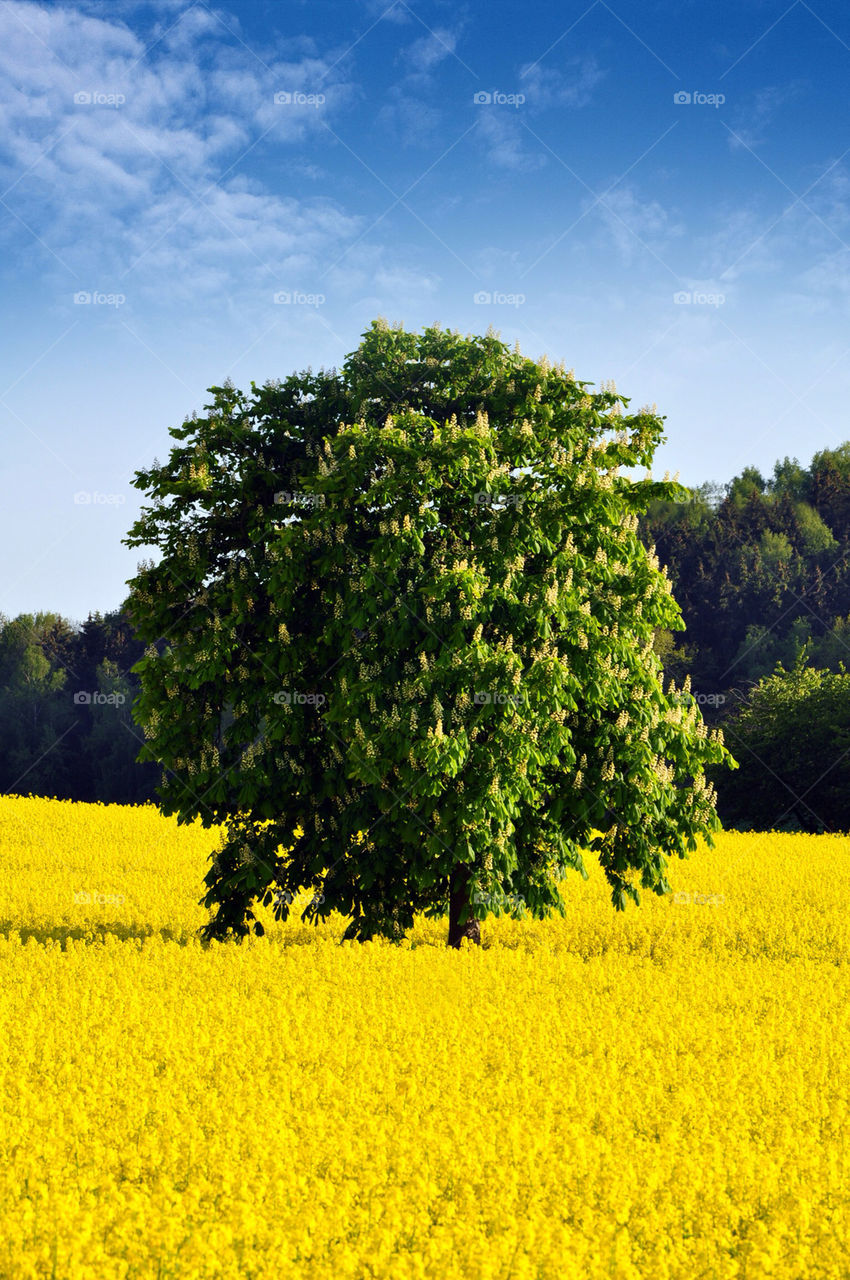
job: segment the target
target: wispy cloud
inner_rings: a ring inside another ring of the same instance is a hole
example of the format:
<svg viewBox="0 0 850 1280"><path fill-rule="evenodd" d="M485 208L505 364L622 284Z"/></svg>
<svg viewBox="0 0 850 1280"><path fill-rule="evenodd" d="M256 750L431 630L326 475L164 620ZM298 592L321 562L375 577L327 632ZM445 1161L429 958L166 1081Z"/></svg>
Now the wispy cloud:
<svg viewBox="0 0 850 1280"><path fill-rule="evenodd" d="M444 98L436 91L438 84L437 73L447 61L453 59L460 36L460 28L439 27L427 32L400 49L394 61L403 71L403 77L389 88L386 101L377 114L378 122L406 146L431 146L440 136L447 115L441 104Z"/></svg>
<svg viewBox="0 0 850 1280"><path fill-rule="evenodd" d="M665 259L672 241L684 235L684 225L655 199L642 199L633 187L624 184L608 193L592 212L597 213L604 225L607 236L615 245L624 263L630 264L647 253L652 257ZM585 204L590 209L593 200L588 200Z"/></svg>
<svg viewBox="0 0 850 1280"><path fill-rule="evenodd" d="M410 75L427 77L440 63L454 54L458 39L458 33L445 27L435 29L419 38L400 52L399 59L407 68Z"/></svg>
<svg viewBox="0 0 850 1280"><path fill-rule="evenodd" d="M605 77L607 72L599 68L595 57L574 58L565 63L563 68L549 68L540 63L526 64L520 71L521 86L530 108L544 109L563 106L577 108L583 107L590 102L595 88Z"/></svg>
<svg viewBox="0 0 850 1280"><path fill-rule="evenodd" d="M275 145L294 146L323 135L322 118L340 110L350 99L354 88L315 54L281 57L267 63L229 36L215 15L199 5L185 10L150 49L142 38L119 21L83 12L12 0L0 9L0 190L15 219L16 235L30 247L41 243L76 271L138 272L149 283L152 272L178 270L217 282L227 264L270 276L288 262L296 244L302 260L315 259L356 232L361 224L330 202L304 200L296 192L269 191L260 181L239 179L241 158Z"/></svg>
<svg viewBox="0 0 850 1280"><path fill-rule="evenodd" d="M698 239L707 270L729 284L745 277L762 278L765 288L770 277L786 282L793 280L799 263L819 271L822 264L840 261L850 244L850 173L838 158L829 166L825 166L822 178L813 173L808 185L798 182L799 199L793 191L784 191L780 207L763 197L759 201L752 197L741 207L725 204L718 206L711 231Z"/></svg>
<svg viewBox="0 0 850 1280"><path fill-rule="evenodd" d="M738 107L732 118L731 125L733 132L728 135L728 144L732 150L759 147L766 141L770 125L774 122L783 107L800 96L803 88L801 82L795 81L779 86L769 86L758 90Z"/></svg>
<svg viewBox="0 0 850 1280"><path fill-rule="evenodd" d="M523 129L518 119L503 109L484 107L480 111L475 133L489 160L496 167L515 172L530 172L541 168L546 162L546 157L538 152L532 152L527 144L529 136Z"/></svg>

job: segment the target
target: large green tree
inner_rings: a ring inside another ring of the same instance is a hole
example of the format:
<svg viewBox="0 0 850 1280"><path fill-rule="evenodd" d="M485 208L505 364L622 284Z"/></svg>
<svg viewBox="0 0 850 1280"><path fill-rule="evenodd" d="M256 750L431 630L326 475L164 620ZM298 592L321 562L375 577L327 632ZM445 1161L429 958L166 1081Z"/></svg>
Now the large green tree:
<svg viewBox="0 0 850 1280"><path fill-rule="evenodd" d="M466 337L434 327L416 335L377 321L339 373L301 374L242 393L228 385L212 388L213 402L171 433L178 442L165 463L137 473L135 484L152 499L128 534L129 546L158 548L158 560L140 565L127 605L148 651L136 668L143 686L134 711L148 739L143 755L164 765L161 804L183 822L223 823L226 835L206 877L207 939L263 931L252 908L259 899L285 918L296 890L314 890L304 916L317 920L336 910L350 918L347 937L403 936L417 912L449 917L449 943L477 938L487 909L541 915L565 908L558 884L570 868L585 874L582 849L597 851L619 910L643 887L664 894L668 856L684 856L719 826L704 765L732 761L718 732L709 734L697 708L664 684L653 641L657 629L682 626L669 582L637 534L638 515L650 500L677 496L674 482L632 481L619 470L650 464L663 422L648 410L626 415L627 401L609 386L593 394L563 368L510 351L496 336Z"/></svg>

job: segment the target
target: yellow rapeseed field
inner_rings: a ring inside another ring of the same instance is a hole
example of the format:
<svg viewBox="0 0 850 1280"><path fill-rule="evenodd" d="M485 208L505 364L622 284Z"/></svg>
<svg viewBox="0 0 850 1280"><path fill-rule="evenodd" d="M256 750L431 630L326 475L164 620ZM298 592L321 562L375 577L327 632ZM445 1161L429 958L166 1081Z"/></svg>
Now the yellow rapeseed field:
<svg viewBox="0 0 850 1280"><path fill-rule="evenodd" d="M614 915L601 873L567 882L569 916L542 923L488 919L481 950L447 951L445 923L421 923L403 946L339 944L343 920L316 929L262 915L267 936L202 948L193 935L207 917L197 902L216 832L178 826L152 809L91 806L27 798L0 798L0 957L3 1052L0 1056L0 1276L79 1280L381 1277L387 1280L564 1280L762 1277L833 1280L850 1274L847 1135L850 1070L850 839L824 836L729 834L670 869L675 895Z"/></svg>

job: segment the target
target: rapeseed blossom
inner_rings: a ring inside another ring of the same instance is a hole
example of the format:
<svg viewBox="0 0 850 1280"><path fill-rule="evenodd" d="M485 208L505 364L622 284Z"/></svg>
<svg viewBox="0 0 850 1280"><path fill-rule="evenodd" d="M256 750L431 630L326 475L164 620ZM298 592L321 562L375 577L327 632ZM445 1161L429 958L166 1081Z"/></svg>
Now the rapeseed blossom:
<svg viewBox="0 0 850 1280"><path fill-rule="evenodd" d="M669 869L674 894L615 915L600 868L588 854L589 881L563 881L568 916L544 922L491 917L483 924L481 949L446 950L446 922L420 920L405 943L340 944L342 917L316 928L257 909L267 935L236 943L199 945L201 880L222 833L165 819L153 808L88 805L13 796L0 799L0 974L0 1276L23 1280L196 1280L292 1277L307 1280L581 1280L669 1278L819 1280L850 1274L847 1148L850 1030L849 839L829 836L726 834Z"/></svg>

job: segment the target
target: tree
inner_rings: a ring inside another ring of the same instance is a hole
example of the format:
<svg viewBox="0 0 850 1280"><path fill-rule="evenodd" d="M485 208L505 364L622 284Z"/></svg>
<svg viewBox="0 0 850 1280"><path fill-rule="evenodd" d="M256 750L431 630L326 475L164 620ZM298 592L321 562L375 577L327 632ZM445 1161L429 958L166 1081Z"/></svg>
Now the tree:
<svg viewBox="0 0 850 1280"><path fill-rule="evenodd" d="M833 551L837 546L836 540L829 528L815 509L805 501L794 504L794 512L798 528L798 541L802 552L807 556L815 556L823 552Z"/></svg>
<svg viewBox="0 0 850 1280"><path fill-rule="evenodd" d="M814 455L810 467L810 500L836 537L843 542L850 536L850 442L845 442L834 449L823 449Z"/></svg>
<svg viewBox="0 0 850 1280"><path fill-rule="evenodd" d="M68 743L74 739L77 718L60 656L66 652L71 631L65 620L52 613L22 614L12 620L0 618L0 722L4 726L0 745L0 790L50 795L65 795L74 782L74 758Z"/></svg>
<svg viewBox="0 0 850 1280"><path fill-rule="evenodd" d="M153 798L157 779L155 766L137 763L139 734L131 715L132 700L136 690L130 678L120 672L117 663L105 658L96 669L94 685L96 696L88 708L90 725L82 743L85 756L92 798L104 803L140 803Z"/></svg>
<svg viewBox="0 0 850 1280"><path fill-rule="evenodd" d="M773 478L768 484L769 491L777 497L787 493L794 502L807 502L811 489L811 478L808 472L800 466L798 459L792 459L786 455L783 461L777 461L774 466Z"/></svg>
<svg viewBox="0 0 850 1280"><path fill-rule="evenodd" d="M728 487L728 500L735 505L741 507L751 500L754 496L763 494L767 487L766 481L757 467L748 466L744 468L740 475L735 477Z"/></svg>
<svg viewBox="0 0 850 1280"><path fill-rule="evenodd" d="M755 685L764 676L765 670L774 670L780 664L787 668L795 665L801 655L812 652L812 628L810 618L796 617L786 631L780 632L775 628L751 624L747 629L746 636L732 665L737 679Z"/></svg>
<svg viewBox="0 0 850 1280"><path fill-rule="evenodd" d="M652 642L657 628L679 629L682 618L655 557L636 536L638 514L652 499L676 497L680 485L622 478L618 469L650 464L663 422L646 410L624 417L627 401L608 386L593 395L568 372L510 351L494 334L468 338L433 327L418 335L377 321L339 373L303 374L243 394L228 384L212 388L208 412L171 431L177 441L167 462L137 473L135 484L152 498L125 541L161 552L132 579L128 608L148 649L136 667L142 690L133 710L147 737L142 757L163 763L162 806L182 822L223 823L226 836L206 877L207 939L263 931L251 907L259 900L285 918L299 888L314 890L303 918L318 920L335 910L350 918L347 938L402 937L418 912L449 917L449 943L479 939L479 921L491 910L538 917L565 907L558 885L571 867L586 875L581 850L597 851L619 910L643 888L666 894L668 855L684 856L719 826L703 766L731 760L718 733L709 734L696 707L664 685Z"/></svg>
<svg viewBox="0 0 850 1280"><path fill-rule="evenodd" d="M159 772L154 765L136 763L139 735L129 711L139 684L128 668L142 655L145 646L133 636L128 619L117 610L103 617L96 613L78 628L55 613L23 614L12 620L0 618L0 789L85 801L136 803L153 799Z"/></svg>
<svg viewBox="0 0 850 1280"><path fill-rule="evenodd" d="M844 636L824 637L850 609L850 557L840 509L850 490L850 445L816 454L808 471L788 457L774 466L773 479L766 484L757 468L748 467L726 487L728 497L714 509L708 485L692 491L692 502L682 505L651 503L639 524L643 540L655 542L661 563L667 566L686 626L687 649L679 639L661 654L665 671L678 679L687 668L697 689L704 693L727 694L744 679L755 682L772 672L778 659L791 666L802 641L811 636L810 664L833 666L836 643L843 646ZM829 657L819 657L822 641Z"/></svg>
<svg viewBox="0 0 850 1280"><path fill-rule="evenodd" d="M840 671L842 663L846 665L850 660L850 617L838 617L826 633L813 641L811 648L811 665L836 672Z"/></svg>
<svg viewBox="0 0 850 1280"><path fill-rule="evenodd" d="M91 701L78 709L81 721L81 771L83 782L77 797L109 803L141 803L154 798L159 772L154 764L136 762L140 736L131 716L132 701L138 690L138 683L129 670L144 652L144 645L133 635L129 620L120 609L105 614L91 614L80 628L75 657L75 674L83 689L91 691Z"/></svg>
<svg viewBox="0 0 850 1280"><path fill-rule="evenodd" d="M774 674L761 680L748 696L740 713L724 724L741 766L734 779L726 779L718 799L724 821L746 829L800 829L813 832L850 830L850 676L842 665L837 674L805 666L809 654L803 649L790 672L778 663Z"/></svg>

